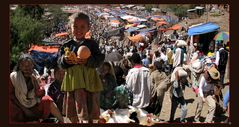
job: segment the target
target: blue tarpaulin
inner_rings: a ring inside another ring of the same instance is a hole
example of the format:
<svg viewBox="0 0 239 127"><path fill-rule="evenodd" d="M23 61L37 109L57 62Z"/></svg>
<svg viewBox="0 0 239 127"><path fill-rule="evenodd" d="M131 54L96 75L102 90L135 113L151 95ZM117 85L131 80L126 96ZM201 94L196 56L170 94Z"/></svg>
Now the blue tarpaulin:
<svg viewBox="0 0 239 127"><path fill-rule="evenodd" d="M132 33L131 32L139 30L140 28L135 27L131 27L129 28L126 30L124 30L128 33Z"/></svg>
<svg viewBox="0 0 239 127"><path fill-rule="evenodd" d="M31 51L31 55L33 59L36 64L36 68L39 73L42 74L43 74L44 68L44 66L46 66L50 68L52 68L56 66L57 66L58 53L57 52L55 53L51 53L41 52L33 50Z"/></svg>
<svg viewBox="0 0 239 127"><path fill-rule="evenodd" d="M155 27L151 28L149 28L138 30L139 32L143 33L152 32L156 31L157 28Z"/></svg>
<svg viewBox="0 0 239 127"><path fill-rule="evenodd" d="M210 23L207 23L197 26L190 28L189 27L188 34L189 36L198 35L212 32L216 31L221 28L217 25L213 23L209 22Z"/></svg>

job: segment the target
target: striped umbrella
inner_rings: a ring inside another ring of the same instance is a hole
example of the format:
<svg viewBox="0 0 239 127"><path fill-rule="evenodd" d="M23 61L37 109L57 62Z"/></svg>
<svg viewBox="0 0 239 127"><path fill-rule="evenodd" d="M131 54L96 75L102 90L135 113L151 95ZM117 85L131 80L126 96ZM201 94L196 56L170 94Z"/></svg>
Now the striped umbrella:
<svg viewBox="0 0 239 127"><path fill-rule="evenodd" d="M214 38L214 40L218 41L222 40L220 41L225 41L229 40L229 32L219 32Z"/></svg>

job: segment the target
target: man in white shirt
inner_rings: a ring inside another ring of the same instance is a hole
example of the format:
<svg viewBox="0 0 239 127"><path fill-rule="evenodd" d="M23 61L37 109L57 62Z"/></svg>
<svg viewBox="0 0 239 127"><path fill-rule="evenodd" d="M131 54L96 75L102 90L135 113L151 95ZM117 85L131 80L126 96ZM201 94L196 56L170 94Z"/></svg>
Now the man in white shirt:
<svg viewBox="0 0 239 127"><path fill-rule="evenodd" d="M137 53L133 53L132 57L130 59L134 67L133 68L129 70L128 74L126 77L126 86L128 89L132 91L133 95L133 102L132 106L140 108L147 108L149 104L151 97L150 85L149 70L148 68L142 66L141 61L140 55Z"/></svg>
<svg viewBox="0 0 239 127"><path fill-rule="evenodd" d="M206 71L202 77L199 84L199 95L198 102L194 119L195 122L200 122L199 120L203 106L204 101L205 102L209 105L209 109L208 114L206 117L205 121L206 123L210 123L213 122L213 119L216 108L216 100L214 98L214 89L218 82L220 77L220 73L218 71L215 67L212 67Z"/></svg>

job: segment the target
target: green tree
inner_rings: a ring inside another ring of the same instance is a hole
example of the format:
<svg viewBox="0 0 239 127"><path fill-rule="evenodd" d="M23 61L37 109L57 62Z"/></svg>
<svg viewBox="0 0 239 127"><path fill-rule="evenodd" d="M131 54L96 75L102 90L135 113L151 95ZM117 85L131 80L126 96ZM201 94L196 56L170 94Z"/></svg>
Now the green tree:
<svg viewBox="0 0 239 127"><path fill-rule="evenodd" d="M170 4L169 9L174 12L175 15L179 17L179 19L180 19L185 16L187 16L187 11L190 7L190 5L185 6L187 5L177 4L173 4L175 5L171 5Z"/></svg>
<svg viewBox="0 0 239 127"><path fill-rule="evenodd" d="M19 54L27 50L31 44L35 44L41 42L44 36L44 32L45 26L40 17L42 17L41 11L38 11L33 8L32 7L33 11L31 11L30 7L27 6L27 9L22 6L19 6L15 11L11 13L10 18L10 34L11 40L10 44L11 50L10 49L11 59L12 61L16 62Z"/></svg>

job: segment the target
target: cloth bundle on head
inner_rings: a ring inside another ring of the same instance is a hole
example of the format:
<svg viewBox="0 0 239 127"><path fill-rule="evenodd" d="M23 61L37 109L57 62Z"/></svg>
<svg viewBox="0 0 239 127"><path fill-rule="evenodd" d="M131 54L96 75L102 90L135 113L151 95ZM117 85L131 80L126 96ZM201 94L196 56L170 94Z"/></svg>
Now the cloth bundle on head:
<svg viewBox="0 0 239 127"><path fill-rule="evenodd" d="M197 73L201 73L202 72L204 68L203 65L199 60L198 58L197 60L192 63L190 69L191 71Z"/></svg>
<svg viewBox="0 0 239 127"><path fill-rule="evenodd" d="M180 78L185 77L189 76L188 75L188 74L183 67L176 67L172 73L171 78L171 82L174 82L176 79L176 75L175 75L177 71L178 71L178 73Z"/></svg>
<svg viewBox="0 0 239 127"><path fill-rule="evenodd" d="M187 43L183 40L177 40L175 43L176 46L178 47L187 46Z"/></svg>

